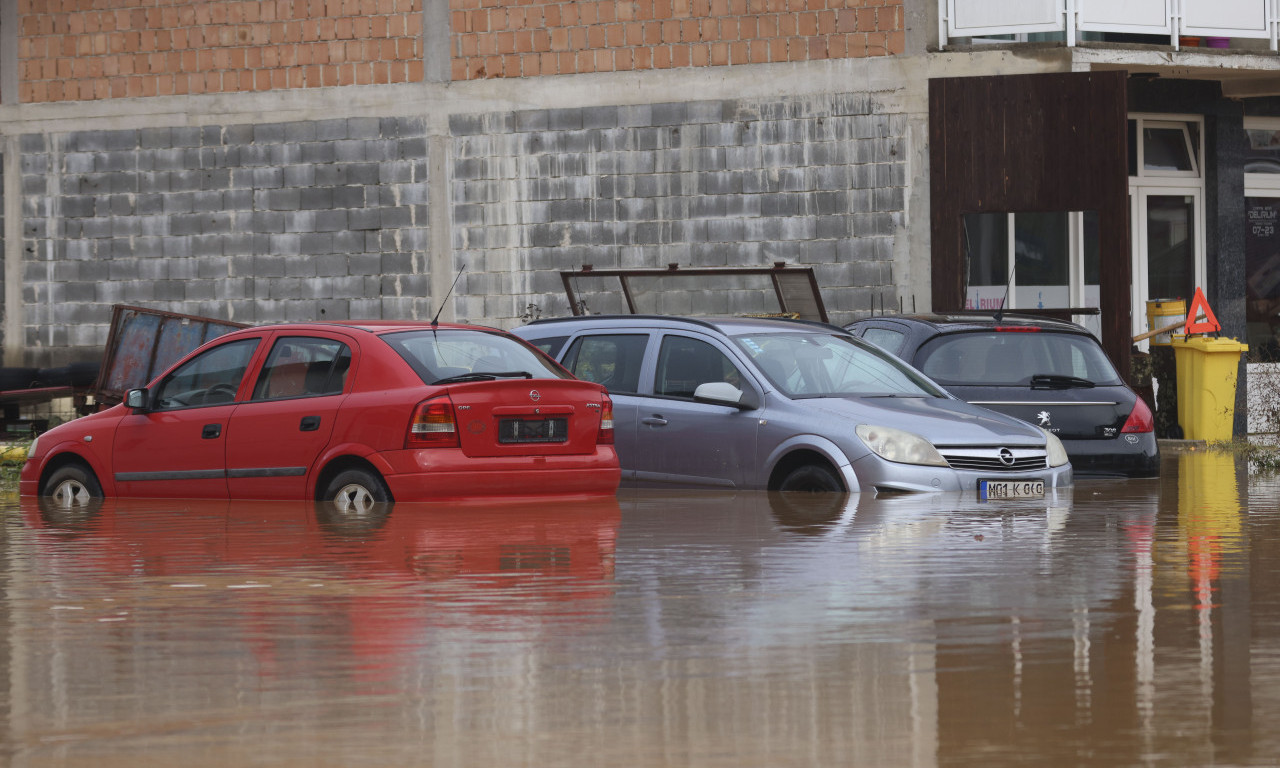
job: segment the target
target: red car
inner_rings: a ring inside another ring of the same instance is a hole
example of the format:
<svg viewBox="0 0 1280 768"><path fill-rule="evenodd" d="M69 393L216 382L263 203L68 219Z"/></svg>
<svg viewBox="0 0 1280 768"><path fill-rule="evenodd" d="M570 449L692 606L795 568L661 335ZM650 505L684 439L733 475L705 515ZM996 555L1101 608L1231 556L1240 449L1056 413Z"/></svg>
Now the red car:
<svg viewBox="0 0 1280 768"><path fill-rule="evenodd" d="M364 509L373 503L486 496L576 495L613 493L621 477L613 439L612 404L602 385L578 380L538 351L506 332L474 326L393 322L261 326L227 333L193 352L145 388L128 391L124 403L51 429L34 442L21 474L20 493L50 497L68 507L101 496L321 500Z"/></svg>

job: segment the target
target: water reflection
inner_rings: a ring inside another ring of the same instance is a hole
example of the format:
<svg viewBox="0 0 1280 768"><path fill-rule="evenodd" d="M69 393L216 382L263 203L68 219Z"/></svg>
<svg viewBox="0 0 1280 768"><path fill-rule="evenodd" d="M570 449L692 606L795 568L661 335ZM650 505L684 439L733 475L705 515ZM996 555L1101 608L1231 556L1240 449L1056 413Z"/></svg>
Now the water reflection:
<svg viewBox="0 0 1280 768"><path fill-rule="evenodd" d="M1085 483L1037 502L981 502L966 495L815 496L627 491L616 499L575 504L401 506L354 521L309 505L181 502L112 502L85 516L14 505L0 543L0 650L8 659L5 755L13 765L130 765L166 757L188 763L698 765L1187 764L1275 762L1280 746L1268 725L1280 714L1276 552L1277 482L1253 478L1228 454L1170 454L1160 481Z"/></svg>

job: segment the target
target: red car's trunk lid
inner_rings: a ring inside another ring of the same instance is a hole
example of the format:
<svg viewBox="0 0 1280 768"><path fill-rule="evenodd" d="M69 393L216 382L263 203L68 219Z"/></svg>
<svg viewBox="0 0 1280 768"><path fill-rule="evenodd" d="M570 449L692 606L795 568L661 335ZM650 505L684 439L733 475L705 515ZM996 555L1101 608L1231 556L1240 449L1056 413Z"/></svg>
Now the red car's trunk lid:
<svg viewBox="0 0 1280 768"><path fill-rule="evenodd" d="M450 385L448 392L454 406L460 445L466 456L477 457L587 454L595 450L601 425L604 399L599 385L576 380L542 379L505 379L501 380Z"/></svg>

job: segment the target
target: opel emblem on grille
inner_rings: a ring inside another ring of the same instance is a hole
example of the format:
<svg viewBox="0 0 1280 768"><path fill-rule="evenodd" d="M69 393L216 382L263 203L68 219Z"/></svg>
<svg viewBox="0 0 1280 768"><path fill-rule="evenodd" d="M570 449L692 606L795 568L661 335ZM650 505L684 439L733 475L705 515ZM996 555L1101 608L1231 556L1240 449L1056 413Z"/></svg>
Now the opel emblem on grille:
<svg viewBox="0 0 1280 768"><path fill-rule="evenodd" d="M531 390L529 394L530 399L535 402L540 401L541 397L540 393L536 390Z"/></svg>
<svg viewBox="0 0 1280 768"><path fill-rule="evenodd" d="M1013 452L1007 448L1001 448L998 455L999 459L1004 466L1013 466L1015 462L1015 458Z"/></svg>

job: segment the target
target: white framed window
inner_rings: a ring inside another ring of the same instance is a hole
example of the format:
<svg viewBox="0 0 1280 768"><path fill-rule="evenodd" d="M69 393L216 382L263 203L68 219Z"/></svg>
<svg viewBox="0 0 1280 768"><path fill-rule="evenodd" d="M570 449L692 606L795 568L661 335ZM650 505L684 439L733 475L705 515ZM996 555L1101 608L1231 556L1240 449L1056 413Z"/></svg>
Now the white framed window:
<svg viewBox="0 0 1280 768"><path fill-rule="evenodd" d="M993 311L1002 307L1009 310L1030 309L1096 308L1100 307L1098 217L1095 211L971 213L964 217L965 250L967 263L966 308ZM1072 318L1100 335L1100 317L1096 314L1080 314Z"/></svg>

